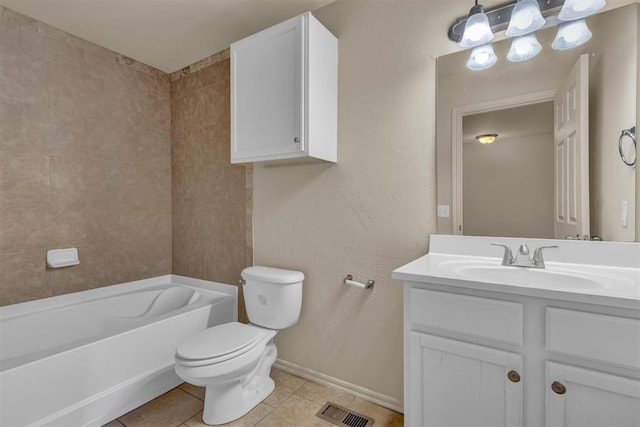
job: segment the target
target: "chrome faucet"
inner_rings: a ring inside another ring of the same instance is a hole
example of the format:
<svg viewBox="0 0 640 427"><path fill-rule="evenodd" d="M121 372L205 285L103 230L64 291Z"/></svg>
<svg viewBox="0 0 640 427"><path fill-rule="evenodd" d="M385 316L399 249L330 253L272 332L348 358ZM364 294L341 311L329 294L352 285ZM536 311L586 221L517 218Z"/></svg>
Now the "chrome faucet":
<svg viewBox="0 0 640 427"><path fill-rule="evenodd" d="M514 256L510 247L497 243L491 243L491 245L499 246L504 248L504 252L502 261L502 265L509 266L536 268L545 268L543 256L543 249L554 248L559 248L555 245L538 247L534 252L532 257L529 256L530 252L529 247L525 244L521 244L518 250L518 254Z"/></svg>

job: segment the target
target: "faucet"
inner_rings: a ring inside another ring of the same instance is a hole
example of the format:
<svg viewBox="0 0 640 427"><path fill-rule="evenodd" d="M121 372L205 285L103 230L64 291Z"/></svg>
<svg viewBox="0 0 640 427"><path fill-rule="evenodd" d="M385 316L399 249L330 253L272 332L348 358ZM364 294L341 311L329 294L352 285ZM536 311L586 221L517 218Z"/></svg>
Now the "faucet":
<svg viewBox="0 0 640 427"><path fill-rule="evenodd" d="M536 268L545 268L543 256L543 250L550 248L559 248L555 245L538 247L534 252L532 257L529 256L530 252L529 247L525 244L521 244L518 250L518 254L514 256L510 247L509 246L497 243L491 243L491 245L499 246L505 248L501 265L510 266Z"/></svg>

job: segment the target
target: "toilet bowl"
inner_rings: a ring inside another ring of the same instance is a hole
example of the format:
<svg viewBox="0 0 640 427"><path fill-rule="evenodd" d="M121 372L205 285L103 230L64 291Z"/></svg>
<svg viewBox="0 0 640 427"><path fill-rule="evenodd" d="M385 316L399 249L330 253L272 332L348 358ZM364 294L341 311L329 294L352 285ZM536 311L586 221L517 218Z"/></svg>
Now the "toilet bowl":
<svg viewBox="0 0 640 427"><path fill-rule="evenodd" d="M299 272L263 267L250 267L242 271L244 296L250 324L233 322L215 326L197 334L178 346L175 356L175 368L177 375L188 383L206 388L203 421L207 424L224 424L241 417L263 400L274 390L275 385L269 374L271 367L276 360L277 350L273 341L278 329L291 326L297 322L301 308L303 274Z"/></svg>

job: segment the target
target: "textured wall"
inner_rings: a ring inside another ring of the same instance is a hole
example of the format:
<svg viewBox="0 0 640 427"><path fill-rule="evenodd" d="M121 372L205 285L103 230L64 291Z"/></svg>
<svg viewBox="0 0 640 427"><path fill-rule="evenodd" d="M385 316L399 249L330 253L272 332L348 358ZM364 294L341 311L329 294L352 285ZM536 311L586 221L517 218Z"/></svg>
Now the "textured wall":
<svg viewBox="0 0 640 427"><path fill-rule="evenodd" d="M426 253L429 233L435 232L435 61L430 56L446 38L446 26L452 15L448 6L433 7L433 2L363 2L339 1L313 13L339 39L338 163L267 168L256 166L254 170L254 255L256 264L298 269L305 273L301 318L294 327L279 332L276 338L280 359L377 393L379 400L399 408L402 404L403 372L402 327L403 309L402 284L391 279L392 270ZM342 282L348 273L357 280L376 279L375 289L368 291L346 287Z"/></svg>
<svg viewBox="0 0 640 427"><path fill-rule="evenodd" d="M230 70L229 51L227 50L172 75L171 91L172 153L173 273L231 284L237 284L242 269L252 262L251 238L251 188L246 188L245 182L251 183L251 168L230 164ZM241 306L239 318L243 319L243 311ZM249 174L249 179L245 181L245 174Z"/></svg>
<svg viewBox="0 0 640 427"><path fill-rule="evenodd" d="M8 304L169 273L171 269L170 94L168 76L50 26L0 7L0 305ZM81 265L55 270L45 269L46 249L78 247Z"/></svg>

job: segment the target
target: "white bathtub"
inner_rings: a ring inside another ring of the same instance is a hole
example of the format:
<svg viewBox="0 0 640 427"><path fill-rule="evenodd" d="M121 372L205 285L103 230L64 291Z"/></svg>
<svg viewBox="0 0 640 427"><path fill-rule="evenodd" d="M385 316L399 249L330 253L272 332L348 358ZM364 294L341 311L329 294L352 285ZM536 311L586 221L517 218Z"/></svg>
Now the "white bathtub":
<svg viewBox="0 0 640 427"><path fill-rule="evenodd" d="M190 336L212 325L237 320L237 288L233 286L172 275L159 277L7 306L0 308L0 426L101 426L182 383L174 371L174 355L177 345Z"/></svg>

